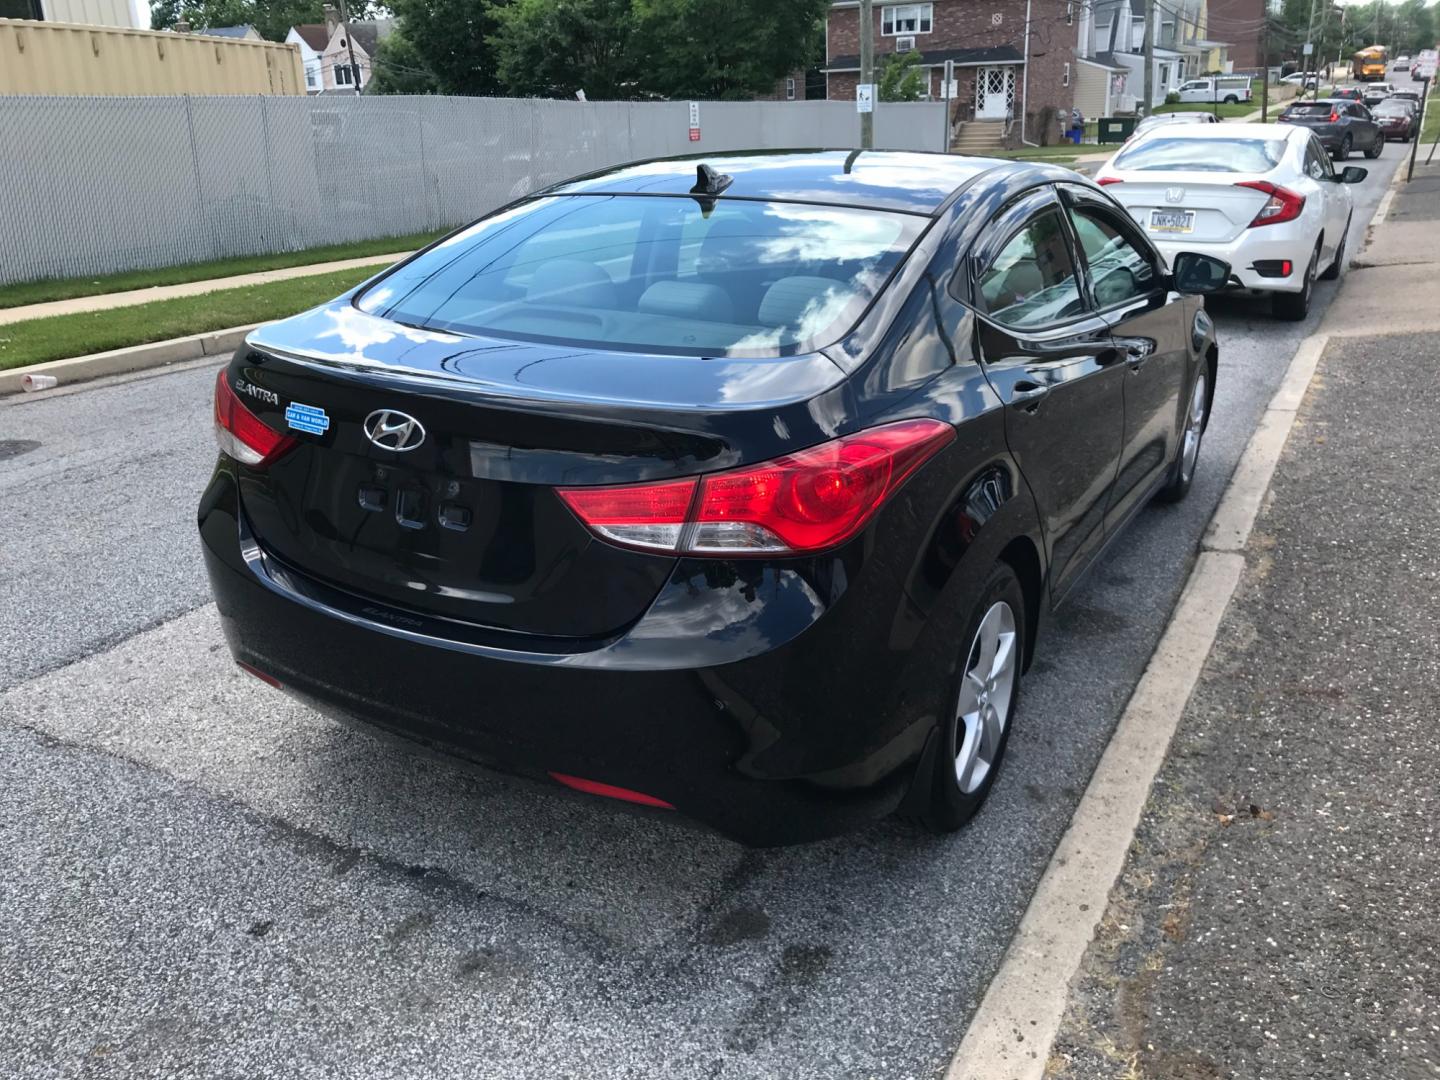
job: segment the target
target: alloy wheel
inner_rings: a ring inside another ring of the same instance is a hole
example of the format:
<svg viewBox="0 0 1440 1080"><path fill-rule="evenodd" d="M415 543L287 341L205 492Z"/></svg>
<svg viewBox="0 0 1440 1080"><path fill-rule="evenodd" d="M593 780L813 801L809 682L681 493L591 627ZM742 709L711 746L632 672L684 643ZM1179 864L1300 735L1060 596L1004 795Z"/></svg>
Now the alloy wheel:
<svg viewBox="0 0 1440 1080"><path fill-rule="evenodd" d="M1202 372L1197 378L1189 405L1182 446L1181 480L1188 484L1193 476L1198 457L1203 430L1206 401L1207 382L1206 375Z"/></svg>
<svg viewBox="0 0 1440 1080"><path fill-rule="evenodd" d="M1004 600L993 603L982 618L967 656L956 708L957 748L954 766L957 784L963 793L970 794L980 788L998 760L1004 731L1009 718L1018 676L1017 639L1015 613Z"/></svg>

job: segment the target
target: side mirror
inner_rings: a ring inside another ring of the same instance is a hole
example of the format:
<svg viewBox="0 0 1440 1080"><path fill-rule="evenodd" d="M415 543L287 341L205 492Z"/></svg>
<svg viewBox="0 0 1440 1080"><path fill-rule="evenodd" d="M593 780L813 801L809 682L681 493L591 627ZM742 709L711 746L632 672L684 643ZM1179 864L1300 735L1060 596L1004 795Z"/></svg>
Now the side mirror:
<svg viewBox="0 0 1440 1080"><path fill-rule="evenodd" d="M1172 279L1175 289L1182 294L1194 295L1218 292L1225 288L1230 276L1230 265L1223 260L1197 252L1180 252L1174 256L1172 263Z"/></svg>
<svg viewBox="0 0 1440 1080"><path fill-rule="evenodd" d="M1346 166L1337 178L1338 182L1346 184L1356 184L1365 180L1368 175L1368 169L1356 166Z"/></svg>

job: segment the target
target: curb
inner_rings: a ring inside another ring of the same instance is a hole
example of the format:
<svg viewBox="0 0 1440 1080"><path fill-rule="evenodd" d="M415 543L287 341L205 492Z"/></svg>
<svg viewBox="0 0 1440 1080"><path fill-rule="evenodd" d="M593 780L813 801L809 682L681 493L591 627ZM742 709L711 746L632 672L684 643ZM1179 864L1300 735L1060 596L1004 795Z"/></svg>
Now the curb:
<svg viewBox="0 0 1440 1080"><path fill-rule="evenodd" d="M111 375L128 373L208 356L220 357L235 352L247 334L261 324L242 326L93 354L25 366L0 372L0 395L16 394L23 390L22 380L28 375L43 375L55 377L59 386Z"/></svg>
<svg viewBox="0 0 1440 1080"><path fill-rule="evenodd" d="M1244 549L1318 361L1331 336L1317 331L1300 345L1240 460L1202 538L1199 554L1164 632L1115 729L1068 828L1057 847L948 1070L945 1080L1041 1080L1069 998L1069 985L1108 907L1111 888L1121 872L1153 784L1246 566Z"/></svg>

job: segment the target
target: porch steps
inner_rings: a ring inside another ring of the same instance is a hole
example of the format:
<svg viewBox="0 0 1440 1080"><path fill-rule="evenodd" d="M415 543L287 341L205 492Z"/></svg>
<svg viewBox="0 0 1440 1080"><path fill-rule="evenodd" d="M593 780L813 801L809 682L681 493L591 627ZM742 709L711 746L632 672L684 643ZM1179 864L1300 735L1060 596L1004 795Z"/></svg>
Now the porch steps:
<svg viewBox="0 0 1440 1080"><path fill-rule="evenodd" d="M962 123L952 139L951 152L972 155L983 155L988 152L1002 148L1004 144L1004 122L1000 120L973 120Z"/></svg>

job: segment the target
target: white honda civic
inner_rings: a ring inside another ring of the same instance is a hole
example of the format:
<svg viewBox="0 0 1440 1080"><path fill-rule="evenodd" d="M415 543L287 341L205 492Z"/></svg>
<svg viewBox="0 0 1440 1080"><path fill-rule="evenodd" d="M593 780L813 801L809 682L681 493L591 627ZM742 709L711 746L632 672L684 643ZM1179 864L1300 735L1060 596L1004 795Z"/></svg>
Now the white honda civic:
<svg viewBox="0 0 1440 1080"><path fill-rule="evenodd" d="M1231 265L1231 288L1271 293L1274 316L1293 321L1307 315L1316 277L1335 278L1343 269L1353 201L1347 185L1364 181L1368 171L1351 165L1337 172L1330 156L1312 132L1298 125L1226 124L1159 127L1125 147L1101 168L1094 179L1124 206L1168 261L1181 250L1203 252Z"/></svg>

